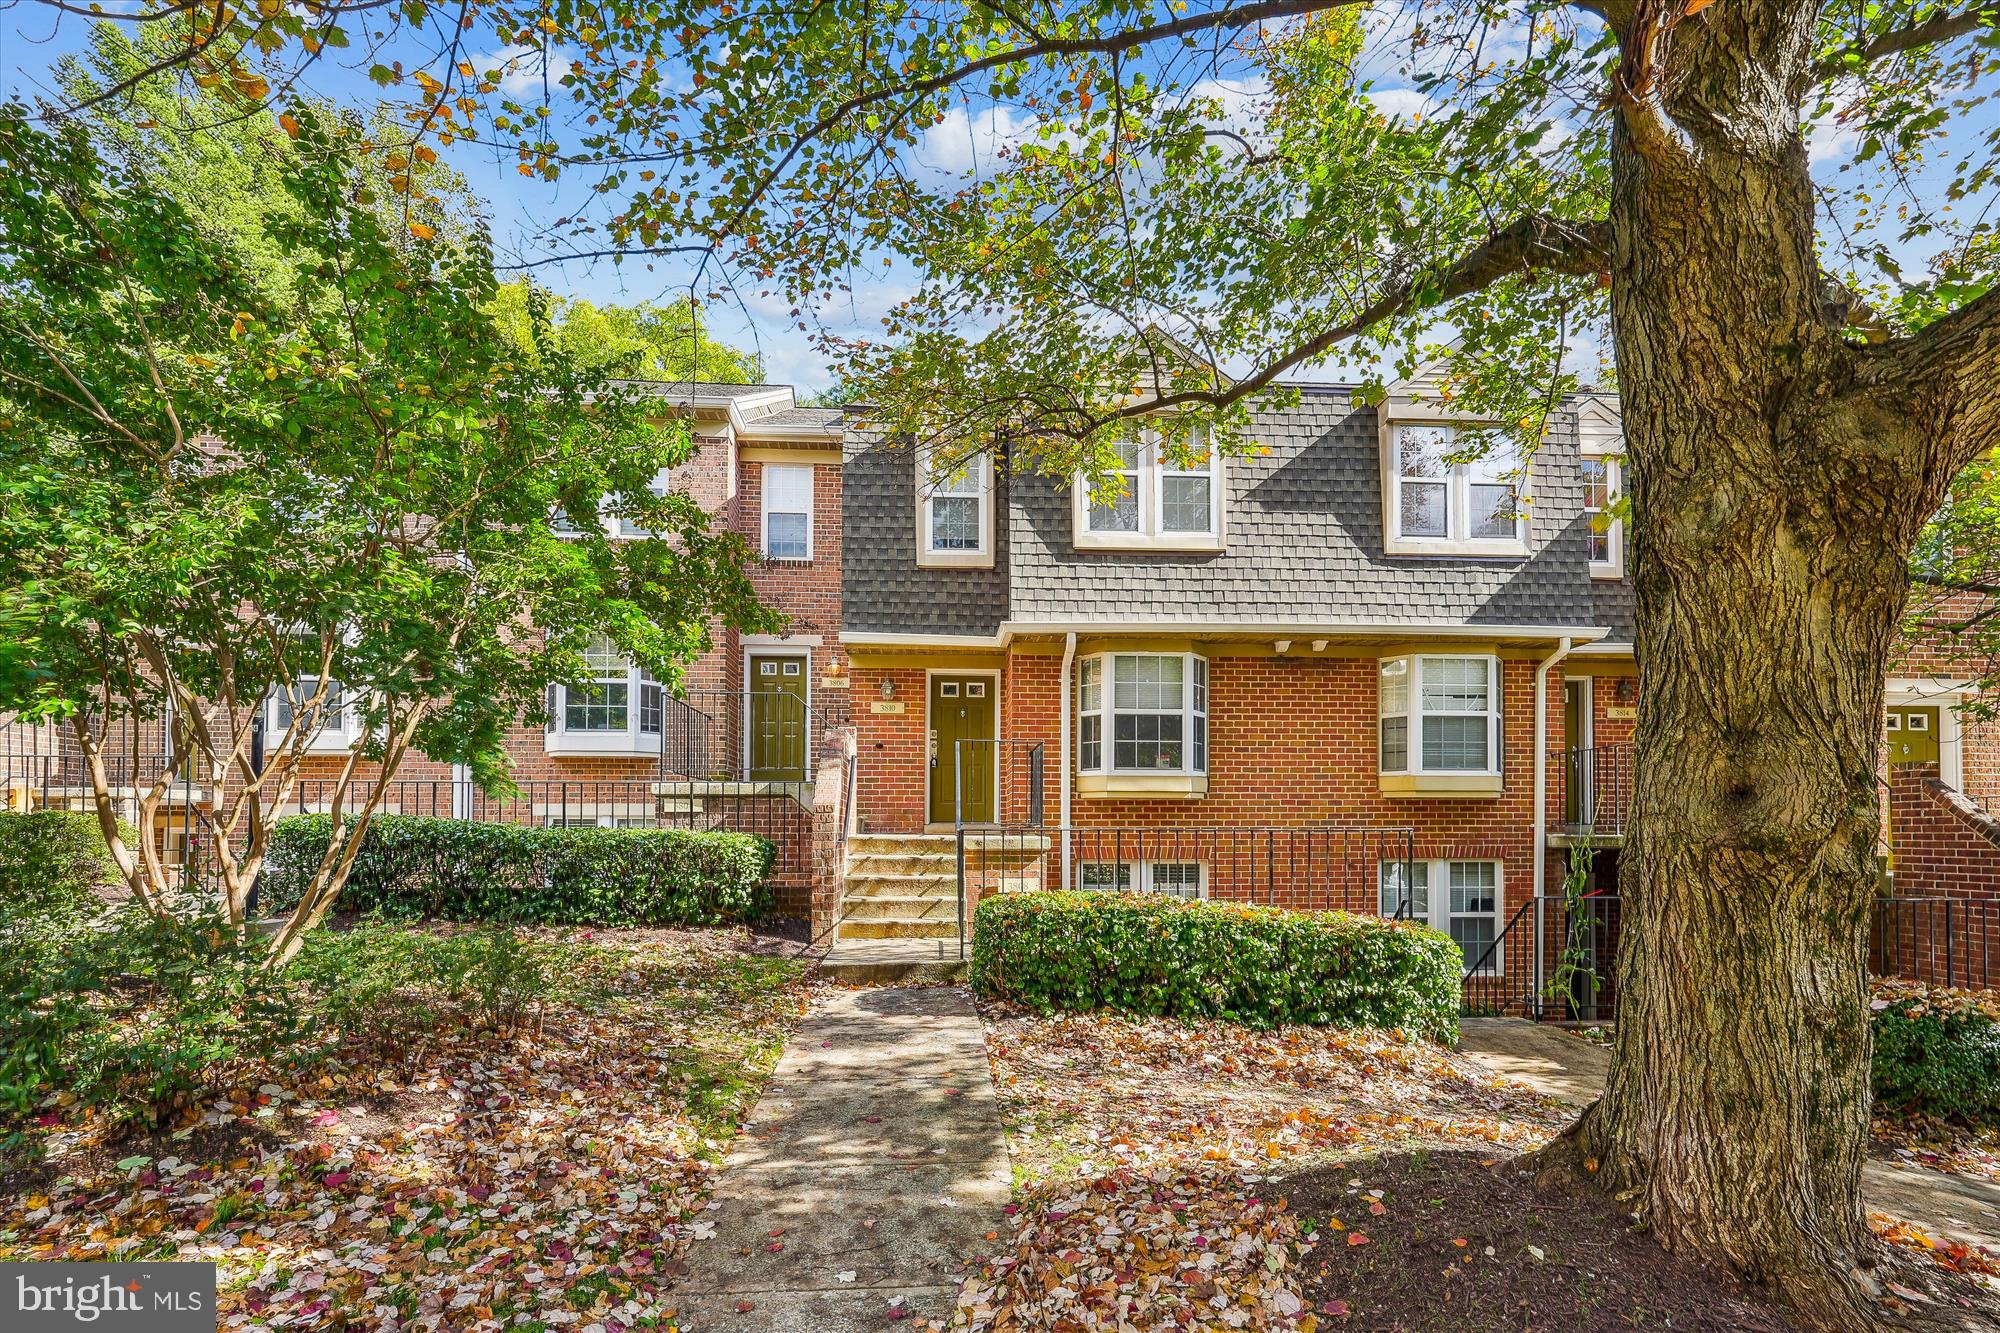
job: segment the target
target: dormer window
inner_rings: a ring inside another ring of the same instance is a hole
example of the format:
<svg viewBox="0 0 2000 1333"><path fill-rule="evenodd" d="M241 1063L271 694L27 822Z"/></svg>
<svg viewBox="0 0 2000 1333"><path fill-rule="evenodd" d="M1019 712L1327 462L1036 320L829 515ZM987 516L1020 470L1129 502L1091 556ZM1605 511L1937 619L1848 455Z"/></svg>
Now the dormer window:
<svg viewBox="0 0 2000 1333"><path fill-rule="evenodd" d="M1391 554L1526 555L1526 525L1520 493L1521 468L1510 454L1495 445L1480 457L1454 462L1453 458L1473 443L1451 424L1407 423L1394 424L1388 436L1385 549Z"/></svg>
<svg viewBox="0 0 2000 1333"><path fill-rule="evenodd" d="M1223 549L1223 469L1220 455L1203 434L1190 442L1188 453L1170 448L1157 432L1148 430L1117 444L1118 467L1098 483L1081 478L1075 484L1074 543L1078 549L1115 549L1215 551Z"/></svg>
<svg viewBox="0 0 2000 1333"><path fill-rule="evenodd" d="M931 454L920 456L918 467L918 565L926 567L991 567L993 563L994 501L991 460L984 452L952 462Z"/></svg>
<svg viewBox="0 0 2000 1333"><path fill-rule="evenodd" d="M1624 445L1622 427L1612 404L1599 396L1584 400L1578 412L1579 469L1583 486L1583 511L1587 524L1585 536L1591 578L1613 580L1624 576L1624 534L1622 521L1614 515L1621 494Z"/></svg>

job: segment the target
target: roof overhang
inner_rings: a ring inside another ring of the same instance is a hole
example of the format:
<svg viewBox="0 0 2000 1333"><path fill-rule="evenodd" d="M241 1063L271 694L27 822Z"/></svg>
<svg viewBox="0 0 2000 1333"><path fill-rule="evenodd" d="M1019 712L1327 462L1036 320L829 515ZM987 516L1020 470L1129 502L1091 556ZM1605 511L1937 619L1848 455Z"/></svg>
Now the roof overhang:
<svg viewBox="0 0 2000 1333"><path fill-rule="evenodd" d="M1277 622L1135 621L1102 620L1058 622L1007 621L990 635L844 631L839 638L847 647L880 651L989 650L1006 647L1017 638L1055 635L1191 637L1220 641L1262 642L1280 638L1302 643L1320 639L1333 641L1453 639L1523 646L1571 640L1579 652L1609 636L1609 628L1540 625L1354 621ZM1620 643L1616 650L1629 653L1629 647Z"/></svg>

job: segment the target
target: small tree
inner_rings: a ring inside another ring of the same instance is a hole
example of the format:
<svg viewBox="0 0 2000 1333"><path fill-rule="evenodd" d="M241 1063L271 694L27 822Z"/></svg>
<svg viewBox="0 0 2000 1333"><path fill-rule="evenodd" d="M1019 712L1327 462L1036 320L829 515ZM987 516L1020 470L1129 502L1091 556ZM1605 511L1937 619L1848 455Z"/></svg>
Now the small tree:
<svg viewBox="0 0 2000 1333"><path fill-rule="evenodd" d="M82 751L101 826L123 880L140 900L161 909L173 882L152 839L120 831L106 719L165 719L168 753L157 777L135 783L140 829L150 829L177 771L201 786L193 813L219 858L221 913L240 926L268 845L270 812L293 792L308 745L342 708L353 708L358 734L328 792L334 808L350 808L270 954L282 966L334 903L384 785L411 751L469 765L481 782L505 784L502 734L517 715L539 715L548 684L581 677L583 644L601 630L671 684L680 664L707 645L710 620L767 627L742 570L746 549L684 496L651 494L649 482L693 447L687 424L582 368L546 335L525 352L487 313L496 288L483 232L462 245L393 236L342 165L342 133L304 110L281 118L299 142L282 173L297 208L274 217L260 241L297 275L297 290L283 302L248 277L230 249L202 238L184 207L137 168L104 162L77 126L45 132L16 103L0 110L0 569L0 618L13 642L0 659L0 708L62 721ZM275 693L290 713L253 763L256 716ZM613 543L600 530L608 512L657 535Z"/></svg>

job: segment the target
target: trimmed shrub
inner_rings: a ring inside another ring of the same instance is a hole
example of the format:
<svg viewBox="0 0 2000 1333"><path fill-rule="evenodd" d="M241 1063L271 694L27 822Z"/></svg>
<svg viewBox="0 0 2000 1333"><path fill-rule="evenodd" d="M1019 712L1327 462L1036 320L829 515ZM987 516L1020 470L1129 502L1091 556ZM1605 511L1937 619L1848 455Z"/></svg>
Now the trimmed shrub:
<svg viewBox="0 0 2000 1333"><path fill-rule="evenodd" d="M69 918L93 912L103 905L99 891L120 882L95 813L47 810L22 813L0 811L0 914L41 918L53 916ZM126 828L125 835L131 841L135 836Z"/></svg>
<svg viewBox="0 0 2000 1333"><path fill-rule="evenodd" d="M645 926L722 924L758 919L770 911L769 872L775 856L771 843L749 834L668 829L557 828L400 816L373 818L338 904L342 910L404 920L433 918L555 925ZM285 911L297 902L326 849L332 829L330 815L306 815L283 818L275 825L259 910Z"/></svg>
<svg viewBox="0 0 2000 1333"><path fill-rule="evenodd" d="M1874 988L1872 1079L1877 1103L1885 1109L1925 1114L1975 1123L2000 1124L2000 1000L1991 995L1884 980Z"/></svg>
<svg viewBox="0 0 2000 1333"><path fill-rule="evenodd" d="M1035 892L989 896L975 913L971 983L984 996L1017 1002L1042 1011L1105 1009L1186 1019L1220 1018L1260 1027L1288 1023L1399 1028L1446 1042L1456 1037L1463 957L1452 939L1426 926L1340 912L1305 912L1150 895L1079 892Z"/></svg>

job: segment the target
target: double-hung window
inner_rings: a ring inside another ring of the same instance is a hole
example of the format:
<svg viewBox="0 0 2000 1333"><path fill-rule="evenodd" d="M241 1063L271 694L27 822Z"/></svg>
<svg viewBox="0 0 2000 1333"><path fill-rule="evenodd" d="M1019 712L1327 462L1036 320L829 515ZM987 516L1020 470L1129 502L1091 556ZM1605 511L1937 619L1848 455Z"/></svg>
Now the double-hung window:
<svg viewBox="0 0 2000 1333"><path fill-rule="evenodd" d="M554 686L548 725L551 752L619 752L648 753L658 748L662 724L663 688L651 673L626 657L608 637L598 634L590 637L584 649L585 674L580 684Z"/></svg>
<svg viewBox="0 0 2000 1333"><path fill-rule="evenodd" d="M1450 935L1461 949L1463 966L1470 974L1489 975L1499 973L1501 948L1497 945L1503 878L1501 862L1489 860L1422 860L1413 862L1382 861L1379 868L1378 909L1382 917L1402 917L1428 924Z"/></svg>
<svg viewBox="0 0 2000 1333"><path fill-rule="evenodd" d="M1390 553L1524 554L1526 536L1520 493L1520 465L1500 446L1489 447L1481 456L1454 462L1452 457L1470 445L1452 426L1405 423L1394 428L1391 441L1387 544Z"/></svg>
<svg viewBox="0 0 2000 1333"><path fill-rule="evenodd" d="M1586 536L1590 574L1594 578L1615 579L1623 576L1623 524L1615 515L1615 507L1621 493L1622 477L1621 461L1617 456L1584 454L1579 460L1584 489L1583 508L1587 523Z"/></svg>
<svg viewBox="0 0 2000 1333"><path fill-rule="evenodd" d="M289 683L275 683L265 704L265 745L275 748L295 724L316 725L304 744L306 751L345 751L351 749L359 731L358 710L341 681L327 677L316 720L309 714L323 681L317 669L321 648L317 639L302 635L293 641L300 668Z"/></svg>
<svg viewBox="0 0 2000 1333"><path fill-rule="evenodd" d="M1497 775L1500 771L1501 741L1500 674L1498 659L1488 656L1438 656L1418 654L1384 659L1378 666L1378 761L1382 774Z"/></svg>
<svg viewBox="0 0 2000 1333"><path fill-rule="evenodd" d="M1203 435L1180 447L1171 447L1154 431L1144 431L1136 438L1117 442L1117 466L1098 482L1079 481L1076 489L1075 542L1079 548L1117 549L1220 550L1222 538L1222 476L1220 455Z"/></svg>
<svg viewBox="0 0 2000 1333"><path fill-rule="evenodd" d="M635 539L655 537L661 535L660 531L646 526L640 521L631 517L613 516L607 520L607 529L611 536ZM670 468L660 468L648 483L647 489L656 499L664 499L669 492L671 483Z"/></svg>
<svg viewBox="0 0 2000 1333"><path fill-rule="evenodd" d="M919 466L919 564L935 566L991 565L992 558L992 500L990 459L983 453L977 453L952 465Z"/></svg>
<svg viewBox="0 0 2000 1333"><path fill-rule="evenodd" d="M762 511L763 552L769 559L810 560L813 505L813 467L809 465L767 464L763 466Z"/></svg>
<svg viewBox="0 0 2000 1333"><path fill-rule="evenodd" d="M1207 659L1192 654L1108 653L1082 658L1078 677L1079 769L1083 772L1159 774L1204 774L1207 770Z"/></svg>

